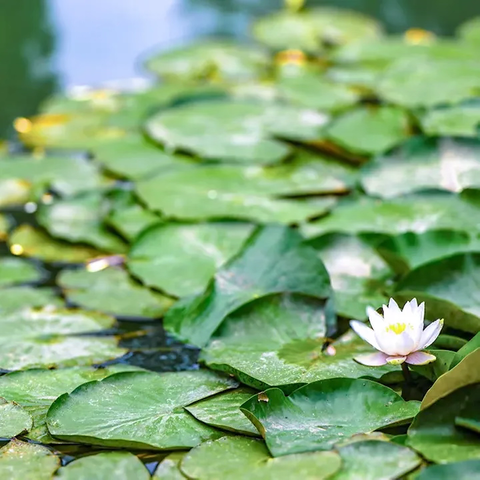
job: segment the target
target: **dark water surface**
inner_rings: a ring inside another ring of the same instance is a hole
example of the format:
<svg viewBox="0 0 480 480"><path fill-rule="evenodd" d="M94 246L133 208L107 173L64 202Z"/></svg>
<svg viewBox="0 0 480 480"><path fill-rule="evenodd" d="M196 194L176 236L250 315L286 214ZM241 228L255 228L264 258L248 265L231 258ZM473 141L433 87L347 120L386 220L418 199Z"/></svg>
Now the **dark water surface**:
<svg viewBox="0 0 480 480"><path fill-rule="evenodd" d="M124 79L142 75L139 57L154 46L164 50L208 36L246 37L252 19L280 8L284 0L0 0L0 138L8 136L14 117L33 115L41 101L54 92L71 85L98 84L109 80ZM451 35L459 24L474 16L480 15L480 0L309 0L306 5L332 5L357 10L378 18L390 32L400 32L412 27L422 28L444 35Z"/></svg>

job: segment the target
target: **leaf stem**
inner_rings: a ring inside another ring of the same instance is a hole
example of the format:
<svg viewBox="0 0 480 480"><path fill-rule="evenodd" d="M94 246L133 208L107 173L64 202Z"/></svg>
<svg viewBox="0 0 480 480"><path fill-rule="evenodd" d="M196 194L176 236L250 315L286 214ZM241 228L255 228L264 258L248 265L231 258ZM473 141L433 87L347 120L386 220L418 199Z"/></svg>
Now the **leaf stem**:
<svg viewBox="0 0 480 480"><path fill-rule="evenodd" d="M412 385L412 378L411 373L407 364L405 362L401 364L403 374L406 383Z"/></svg>

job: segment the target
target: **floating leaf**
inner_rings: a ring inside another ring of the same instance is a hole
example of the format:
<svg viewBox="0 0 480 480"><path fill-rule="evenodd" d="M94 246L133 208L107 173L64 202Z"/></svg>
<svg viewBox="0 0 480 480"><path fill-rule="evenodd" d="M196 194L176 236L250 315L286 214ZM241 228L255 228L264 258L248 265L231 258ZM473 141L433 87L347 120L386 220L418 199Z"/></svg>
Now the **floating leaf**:
<svg viewBox="0 0 480 480"><path fill-rule="evenodd" d="M347 317L362 319L366 318L366 307L375 306L388 302L384 294L386 281L392 277L392 271L382 258L376 253L374 249L365 242L356 237L338 234L333 234L318 238L309 243L318 253L329 273L335 297L335 307L337 314Z"/></svg>
<svg viewBox="0 0 480 480"><path fill-rule="evenodd" d="M62 288L69 302L84 308L105 312L116 316L156 318L161 317L172 304L172 300L134 282L125 271L120 268L111 267L97 272L89 272L85 269L77 270L63 270L57 278L58 285Z"/></svg>
<svg viewBox="0 0 480 480"><path fill-rule="evenodd" d="M26 286L24 287L12 287L0 289L0 313L3 315L9 314L16 311L31 307L58 306L58 307L63 306L63 301L59 298L54 290L50 288L35 288Z"/></svg>
<svg viewBox="0 0 480 480"><path fill-rule="evenodd" d="M266 75L269 64L269 57L265 52L255 47L235 44L236 43L206 41L160 53L147 60L146 67L161 78L170 81L207 80L211 79L229 82L241 82L260 78Z"/></svg>
<svg viewBox="0 0 480 480"><path fill-rule="evenodd" d="M294 478L301 478L305 480L323 480L328 478L339 469L341 462L337 452L317 452L304 454L290 455L280 458L272 458L262 441L239 436L237 437L226 437L213 441L207 442L187 453L181 464L181 469L189 478L200 480L283 480Z"/></svg>
<svg viewBox="0 0 480 480"><path fill-rule="evenodd" d="M226 101L211 101L192 103L161 112L148 121L146 127L153 139L163 144L169 149L184 150L205 158L246 164L268 164L280 161L292 150L285 144L273 139L274 136L297 140L314 140L320 137L323 128L328 120L328 116L314 110L279 104L267 104Z"/></svg>
<svg viewBox="0 0 480 480"><path fill-rule="evenodd" d="M276 293L300 293L321 299L325 299L331 295L328 273L312 248L302 244L302 237L294 230L278 226L267 226L256 230L249 239L240 253L216 273L215 277L204 293L196 297L177 303L168 313L165 319L165 327L177 336L195 345L205 345L211 336L227 316L242 306L256 299Z"/></svg>
<svg viewBox="0 0 480 480"><path fill-rule="evenodd" d="M162 449L178 449L194 447L203 441L221 436L221 432L199 422L182 408L203 398L237 386L233 380L219 376L210 371L190 371L159 374L151 372L131 372L115 374L101 381L88 383L79 387L70 394L61 395L50 408L47 417L48 429L53 436L66 440L115 447Z"/></svg>
<svg viewBox="0 0 480 480"><path fill-rule="evenodd" d="M439 108L430 110L421 117L422 128L427 135L432 136L437 135L467 137L477 137L478 134L477 129L480 123L480 105L476 104L467 104Z"/></svg>
<svg viewBox="0 0 480 480"><path fill-rule="evenodd" d="M428 318L433 320L437 318L444 318L447 325L453 328L474 333L478 332L480 328L480 293L478 289L478 282L480 282L480 253L465 254L459 254L425 265L413 270L397 284L397 290L402 297L416 297L419 301L426 301Z"/></svg>
<svg viewBox="0 0 480 480"><path fill-rule="evenodd" d="M369 440L355 442L339 448L338 452L342 460L342 468L336 474L331 477L331 480L384 480L398 478L414 469L421 463L421 459L411 449L385 441Z"/></svg>
<svg viewBox="0 0 480 480"><path fill-rule="evenodd" d="M154 480L185 480L186 478L181 472L180 467L180 463L183 458L185 454L184 452L176 452L171 454L170 454L162 460L151 479Z"/></svg>
<svg viewBox="0 0 480 480"><path fill-rule="evenodd" d="M449 480L453 479L460 480L470 480L475 478L480 469L480 460L468 460L461 462L455 462L444 465L431 465L424 469L416 476L416 480Z"/></svg>
<svg viewBox="0 0 480 480"><path fill-rule="evenodd" d="M29 201L33 195L31 189L32 185L28 181L20 179L8 178L6 179L0 179L0 207L7 207L23 205Z"/></svg>
<svg viewBox="0 0 480 480"><path fill-rule="evenodd" d="M464 40L473 44L477 46L480 41L480 17L474 17L461 24L456 33Z"/></svg>
<svg viewBox="0 0 480 480"><path fill-rule="evenodd" d="M222 393L210 398L205 399L187 407L186 410L199 420L207 424L224 430L236 432L241 434L258 436L259 434L257 430L247 418L243 414L240 410L240 406L244 403L257 392L254 390L245 388L238 389Z"/></svg>
<svg viewBox="0 0 480 480"><path fill-rule="evenodd" d="M362 107L348 112L335 119L327 129L326 134L329 139L347 150L358 153L371 155L381 153L397 145L408 136L408 118L405 112L399 108L391 107L365 108Z"/></svg>
<svg viewBox="0 0 480 480"><path fill-rule="evenodd" d="M77 459L58 470L56 477L60 480L101 480L118 478L124 480L150 480L150 476L148 471L139 459L134 455L128 452L106 452L84 457Z"/></svg>
<svg viewBox="0 0 480 480"><path fill-rule="evenodd" d="M9 373L0 377L0 396L23 407L33 418L33 427L26 436L30 439L44 443L59 443L59 441L52 438L49 434L46 427L46 415L50 406L56 398L65 393L69 393L81 384L95 380L99 380L112 374L127 371L138 370L134 367L120 364L104 368L74 367L55 370L45 370L35 369Z"/></svg>
<svg viewBox="0 0 480 480"><path fill-rule="evenodd" d="M389 388L377 383L361 379L335 378L311 383L296 390L287 397L282 390L276 388L268 389L259 396L249 400L240 408L263 434L268 448L273 456L278 456L309 451L330 449L337 443L355 434L366 433L397 423L403 423L415 416L419 409L419 402L405 402L402 397Z"/></svg>
<svg viewBox="0 0 480 480"><path fill-rule="evenodd" d="M97 313L46 308L42 309L27 309L19 311L0 317L0 326L2 333L0 340L0 369L7 370L17 370L41 366L49 367L60 366L90 365L107 361L127 353L125 349L118 348L116 339L111 337L73 336L78 334L99 332L112 326L115 320L111 317Z"/></svg>
<svg viewBox="0 0 480 480"><path fill-rule="evenodd" d="M172 224L155 226L135 241L129 253L128 267L131 272L149 286L158 288L178 297L196 294L204 290L218 268L237 253L252 231L253 225L237 223L183 224Z"/></svg>
<svg viewBox="0 0 480 480"><path fill-rule="evenodd" d="M390 198L418 191L432 189L440 189L454 192L458 192L466 188L480 187L480 144L477 140L459 139L454 140L449 138L437 139L429 139L421 137L417 137L405 143L402 147L387 155L376 159L367 164L362 171L362 184L368 194L385 198ZM384 188L387 181L390 188Z"/></svg>
<svg viewBox="0 0 480 480"><path fill-rule="evenodd" d="M17 284L37 282L43 277L42 273L35 265L25 260L18 258L0 258L0 287L10 286Z"/></svg>
<svg viewBox="0 0 480 480"><path fill-rule="evenodd" d="M60 459L49 450L40 445L22 442L14 439L0 449L0 477L9 480L51 480L54 473L60 465Z"/></svg>
<svg viewBox="0 0 480 480"><path fill-rule="evenodd" d="M27 432L32 428L32 418L28 412L23 409L20 405L7 401L0 396L0 438L11 438Z"/></svg>
<svg viewBox="0 0 480 480"><path fill-rule="evenodd" d="M455 425L455 419L466 409L477 408L480 400L480 384L463 387L454 391L446 396L441 398L418 414L408 431L408 444L428 460L437 463L446 463L471 459L480 458L480 439L478 435Z"/></svg>
<svg viewBox="0 0 480 480"><path fill-rule="evenodd" d="M141 233L149 227L162 223L161 217L157 214L146 209L137 203L123 208L116 209L104 220L130 242L133 242L138 236Z"/></svg>
<svg viewBox="0 0 480 480"><path fill-rule="evenodd" d="M340 339L324 352L324 336L326 332L326 315L322 303L316 300L298 295L290 296L284 295L262 299L244 307L227 318L209 344L202 352L202 359L208 366L237 376L243 383L261 389L271 386L280 386L286 390L291 390L291 384L302 384L321 379L341 377L366 377L379 378L397 368L390 366L374 368L366 367L354 361L354 357L372 351L367 343L350 334Z"/></svg>
<svg viewBox="0 0 480 480"><path fill-rule="evenodd" d="M38 258L46 262L82 263L88 260L100 255L99 251L92 248L78 245L74 245L52 238L41 231L29 225L22 225L14 230L9 239L10 249L24 256Z"/></svg>

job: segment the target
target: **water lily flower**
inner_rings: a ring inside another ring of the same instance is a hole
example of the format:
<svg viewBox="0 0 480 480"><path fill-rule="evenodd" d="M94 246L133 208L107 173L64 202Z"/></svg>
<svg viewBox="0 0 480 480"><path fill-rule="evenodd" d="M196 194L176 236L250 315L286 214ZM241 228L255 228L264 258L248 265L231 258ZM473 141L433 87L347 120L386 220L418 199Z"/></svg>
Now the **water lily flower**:
<svg viewBox="0 0 480 480"><path fill-rule="evenodd" d="M363 339L380 352L359 356L354 359L362 364L369 366L379 366L387 364L399 365L404 362L415 365L423 365L435 361L435 355L421 351L431 345L439 335L443 325L443 319L437 320L424 329L424 321L425 303L418 305L416 299L407 302L402 311L393 299L390 299L388 307L383 304L383 317L371 307L366 308L372 329L362 322L353 320L350 323L351 328Z"/></svg>

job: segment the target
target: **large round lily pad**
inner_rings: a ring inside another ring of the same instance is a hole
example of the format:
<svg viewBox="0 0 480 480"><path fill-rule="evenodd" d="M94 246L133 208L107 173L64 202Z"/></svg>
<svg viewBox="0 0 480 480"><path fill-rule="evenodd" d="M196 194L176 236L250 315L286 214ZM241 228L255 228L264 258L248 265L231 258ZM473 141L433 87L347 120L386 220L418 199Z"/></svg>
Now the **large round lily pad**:
<svg viewBox="0 0 480 480"><path fill-rule="evenodd" d="M100 311L118 316L155 318L161 317L172 304L172 300L133 281L125 271L120 268L111 267L97 272L90 272L84 269L78 270L63 270L56 280L63 290L69 302L84 308Z"/></svg>
<svg viewBox="0 0 480 480"><path fill-rule="evenodd" d="M134 243L129 254L128 267L131 272L149 286L158 288L171 294L180 297L199 293L204 290L218 268L238 252L252 231L253 225L238 223L180 224L172 223L151 228Z"/></svg>
<svg viewBox="0 0 480 480"><path fill-rule="evenodd" d="M11 287L0 289L0 311L2 315L9 314L18 310L22 310L26 308L33 307L56 306L60 307L64 305L63 301L61 299L53 289L45 287L37 287L22 286L18 287Z"/></svg>
<svg viewBox="0 0 480 480"><path fill-rule="evenodd" d="M238 436L239 437L225 437L211 442L207 442L187 453L181 463L181 469L189 478L197 480L285 480L293 478L301 478L305 480L322 480L328 478L339 469L341 462L337 452L318 452L285 456L281 458L272 458L262 441Z"/></svg>
<svg viewBox="0 0 480 480"><path fill-rule="evenodd" d="M134 455L128 452L105 452L80 458L59 469L56 476L57 480L116 480L120 479L125 480L150 480L150 476L148 471L139 459Z"/></svg>
<svg viewBox="0 0 480 480"><path fill-rule="evenodd" d="M11 402L7 402L4 398L0 397L0 438L11 438L27 432L32 428L32 418L29 413L16 403Z"/></svg>
<svg viewBox="0 0 480 480"><path fill-rule="evenodd" d="M416 480L449 480L453 479L460 480L473 480L480 470L480 460L467 460L460 462L455 462L444 465L432 465L424 469L416 476Z"/></svg>
<svg viewBox="0 0 480 480"><path fill-rule="evenodd" d="M64 394L55 401L48 411L47 420L48 429L53 436L66 440L114 447L145 448L160 450L191 448L206 440L221 437L221 432L200 422L182 408L208 396L235 387L237 383L227 377L221 377L212 372L203 371L173 372L158 374L151 372L130 372L116 374L97 382L90 382L79 387L70 394Z"/></svg>
<svg viewBox="0 0 480 480"><path fill-rule="evenodd" d="M277 456L316 450L329 450L337 443L359 433L367 433L397 423L405 423L416 415L420 406L418 401L405 402L402 397L389 388L375 382L361 379L335 378L311 383L296 390L287 397L282 390L277 388L269 389L246 402L241 409L257 427L261 432L272 455Z"/></svg>
<svg viewBox="0 0 480 480"><path fill-rule="evenodd" d="M29 283L39 281L43 276L41 271L33 264L25 260L18 258L10 258L6 257L4 258L0 258L0 287L10 286L16 284Z"/></svg>
<svg viewBox="0 0 480 480"><path fill-rule="evenodd" d="M423 131L430 136L438 135L447 136L470 137L477 137L478 133L478 127L480 123L480 107L479 103L467 104L461 105L457 105L432 109L426 112L420 119Z"/></svg>

